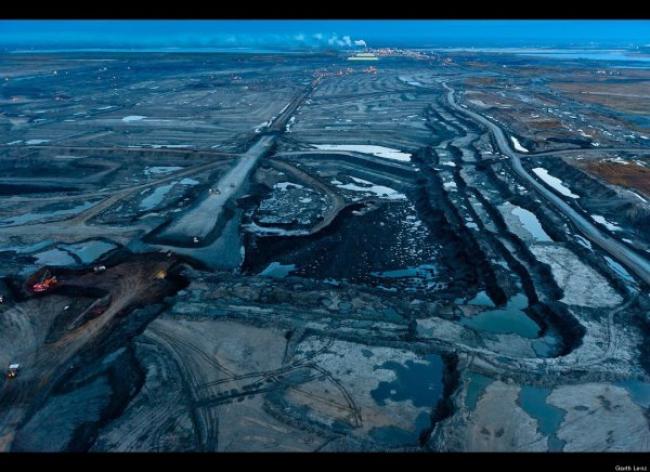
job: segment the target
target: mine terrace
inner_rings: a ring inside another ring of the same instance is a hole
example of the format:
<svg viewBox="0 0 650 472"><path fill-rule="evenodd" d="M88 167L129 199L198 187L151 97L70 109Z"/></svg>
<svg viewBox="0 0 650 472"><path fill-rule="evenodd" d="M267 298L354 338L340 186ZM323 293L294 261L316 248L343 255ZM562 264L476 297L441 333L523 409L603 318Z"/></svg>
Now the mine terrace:
<svg viewBox="0 0 650 472"><path fill-rule="evenodd" d="M480 52L407 51L388 48L352 58L349 54L117 53L3 54L0 72L0 366L12 366L0 381L0 451L647 451L650 446L650 97L650 68Z"/></svg>

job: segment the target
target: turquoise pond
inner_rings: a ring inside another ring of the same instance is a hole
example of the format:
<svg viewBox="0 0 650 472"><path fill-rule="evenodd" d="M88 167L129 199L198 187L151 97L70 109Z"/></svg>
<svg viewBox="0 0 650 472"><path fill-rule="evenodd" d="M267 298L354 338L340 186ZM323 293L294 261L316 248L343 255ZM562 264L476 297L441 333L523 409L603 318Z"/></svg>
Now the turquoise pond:
<svg viewBox="0 0 650 472"><path fill-rule="evenodd" d="M424 408L422 412L417 416L413 430L406 430L392 426L388 427L375 428L369 433L376 441L393 446L417 444L421 432L431 424L431 413L443 396L444 388L443 380L444 364L442 358L435 354L430 354L417 361L407 361L403 363L389 361L375 367L374 369L389 369L395 373L395 379L391 381L381 381L376 388L370 392L373 399L380 405L385 405L389 402L401 402L410 401L415 407Z"/></svg>
<svg viewBox="0 0 650 472"><path fill-rule="evenodd" d="M283 278L287 276L296 269L296 264L282 264L278 262L272 262L258 275L274 278Z"/></svg>
<svg viewBox="0 0 650 472"><path fill-rule="evenodd" d="M485 311L470 318L463 319L461 323L466 326L477 330L497 334L517 334L525 338L534 339L538 337L540 329L539 325L526 314L524 310L528 305L528 298L523 294L518 294L509 299L505 307L497 308Z"/></svg>
<svg viewBox="0 0 650 472"><path fill-rule="evenodd" d="M518 400L518 402L522 409L537 421L538 429L543 435L548 437L548 444L550 452L560 451L564 445L562 441L558 439L556 434L566 414L564 410L548 403L547 399L551 391L548 389L524 385L521 389Z"/></svg>
<svg viewBox="0 0 650 472"><path fill-rule="evenodd" d="M465 398L465 406L470 411L474 410L480 397L488 386L495 380L493 379L477 373L469 373L468 378L470 379Z"/></svg>
<svg viewBox="0 0 650 472"><path fill-rule="evenodd" d="M44 221L50 221L62 217L74 215L83 211L93 206L95 202L91 201L88 201L72 207L63 209L47 211L48 212L31 212L19 215L8 217L0 220L0 226L15 226L43 220Z"/></svg>

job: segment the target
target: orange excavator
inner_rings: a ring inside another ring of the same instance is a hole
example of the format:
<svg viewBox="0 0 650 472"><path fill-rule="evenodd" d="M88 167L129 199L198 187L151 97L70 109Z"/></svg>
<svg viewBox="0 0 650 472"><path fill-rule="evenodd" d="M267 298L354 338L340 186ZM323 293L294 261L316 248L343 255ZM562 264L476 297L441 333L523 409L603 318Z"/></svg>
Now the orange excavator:
<svg viewBox="0 0 650 472"><path fill-rule="evenodd" d="M35 293L42 293L46 292L55 287L58 283L56 276L46 276L39 282L35 283L31 286L31 290Z"/></svg>

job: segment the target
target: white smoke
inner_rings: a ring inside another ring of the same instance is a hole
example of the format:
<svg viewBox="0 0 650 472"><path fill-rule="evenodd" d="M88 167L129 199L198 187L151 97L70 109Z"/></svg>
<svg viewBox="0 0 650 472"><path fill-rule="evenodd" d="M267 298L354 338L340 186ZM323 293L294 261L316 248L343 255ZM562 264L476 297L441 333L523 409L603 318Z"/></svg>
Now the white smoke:
<svg viewBox="0 0 650 472"><path fill-rule="evenodd" d="M194 46L198 44L203 47L278 48L287 47L300 49L305 48L314 50L329 49L347 50L367 47L366 41L362 39L354 39L350 34L340 35L336 33L326 33L318 32L314 33L294 32L296 33L272 34L216 34L211 38L187 35L176 42L181 46Z"/></svg>
<svg viewBox="0 0 650 472"><path fill-rule="evenodd" d="M365 47L367 43L363 40L353 40L350 35L346 35L339 37L336 33L332 33L326 41L328 46L338 48L351 48L360 46ZM322 39L323 35L319 35ZM313 36L316 37L316 35Z"/></svg>

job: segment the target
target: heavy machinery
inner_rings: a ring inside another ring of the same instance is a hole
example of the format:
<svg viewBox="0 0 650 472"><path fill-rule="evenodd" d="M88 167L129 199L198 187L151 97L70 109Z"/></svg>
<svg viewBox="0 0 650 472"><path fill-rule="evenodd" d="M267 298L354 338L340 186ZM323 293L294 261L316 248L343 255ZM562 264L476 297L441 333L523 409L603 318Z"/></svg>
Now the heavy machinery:
<svg viewBox="0 0 650 472"><path fill-rule="evenodd" d="M55 287L58 283L56 276L44 276L40 282L35 283L31 286L31 290L35 293L42 293L46 292Z"/></svg>
<svg viewBox="0 0 650 472"><path fill-rule="evenodd" d="M11 379L15 378L18 374L20 368L20 364L17 363L13 363L9 365L6 374L7 379Z"/></svg>

